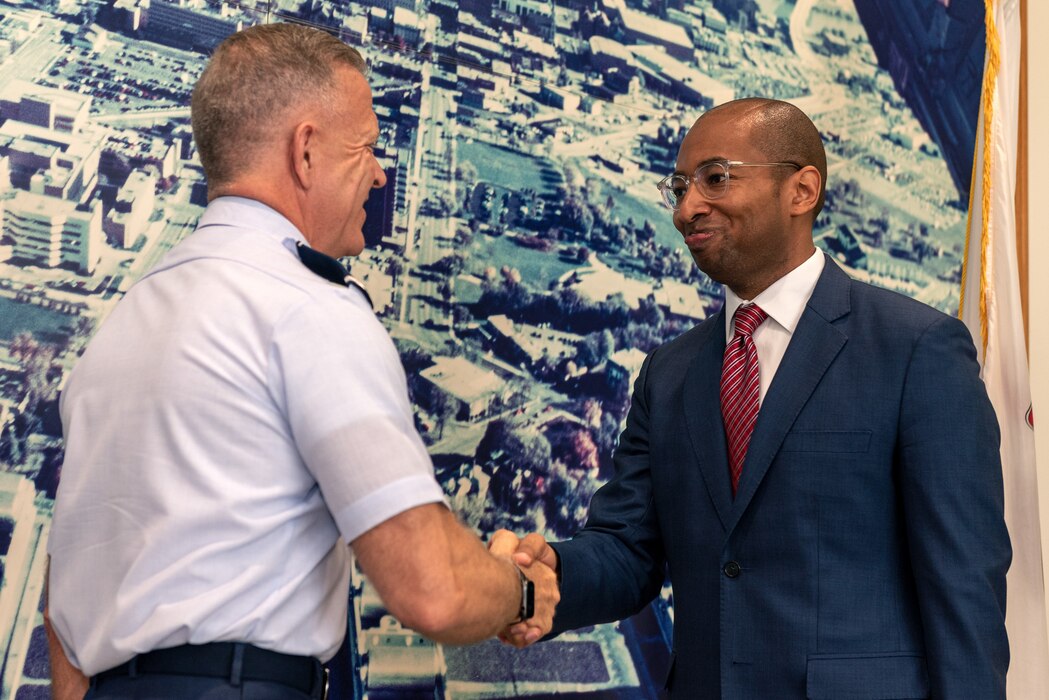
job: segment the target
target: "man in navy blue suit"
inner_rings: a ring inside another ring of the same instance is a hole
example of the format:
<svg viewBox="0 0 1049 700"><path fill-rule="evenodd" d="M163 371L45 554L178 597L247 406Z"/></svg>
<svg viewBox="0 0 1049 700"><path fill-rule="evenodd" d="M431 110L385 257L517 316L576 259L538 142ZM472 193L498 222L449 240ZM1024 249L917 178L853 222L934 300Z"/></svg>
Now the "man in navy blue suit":
<svg viewBox="0 0 1049 700"><path fill-rule="evenodd" d="M665 201L699 268L726 287L724 310L648 355L635 384L630 412L615 455L615 476L594 496L587 525L573 540L549 545L533 533L522 540L516 556L523 563L535 558L558 568L562 583L553 632L625 618L649 604L669 574L674 594L674 654L666 683L671 698L775 699L1004 698L1009 653L1005 627L1006 574L1012 553L1004 520L998 425L982 383L971 337L961 322L908 298L852 280L812 244L813 223L823 205L827 168L822 141L813 123L792 104L747 98L709 110L693 125L679 151L675 174L659 183ZM504 639L523 645L540 636L523 624L505 630ZM494 538L501 548L514 536L504 530Z"/></svg>

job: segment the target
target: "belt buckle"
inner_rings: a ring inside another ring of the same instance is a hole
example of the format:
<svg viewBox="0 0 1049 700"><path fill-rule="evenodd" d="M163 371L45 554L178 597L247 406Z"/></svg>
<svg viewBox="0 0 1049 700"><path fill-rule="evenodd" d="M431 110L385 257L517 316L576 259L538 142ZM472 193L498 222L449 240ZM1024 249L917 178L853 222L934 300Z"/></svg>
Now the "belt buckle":
<svg viewBox="0 0 1049 700"><path fill-rule="evenodd" d="M329 693L329 670L326 666L323 669L323 686L321 695L320 700L327 700Z"/></svg>

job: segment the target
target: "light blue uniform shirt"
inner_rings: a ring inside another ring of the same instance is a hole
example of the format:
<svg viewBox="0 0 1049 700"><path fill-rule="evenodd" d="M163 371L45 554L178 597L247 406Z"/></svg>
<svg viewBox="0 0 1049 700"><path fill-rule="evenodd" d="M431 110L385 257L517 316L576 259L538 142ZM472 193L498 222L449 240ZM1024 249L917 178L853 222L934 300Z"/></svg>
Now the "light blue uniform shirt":
<svg viewBox="0 0 1049 700"><path fill-rule="evenodd" d="M346 630L350 553L345 543L408 508L444 500L428 455L415 429L403 370L392 342L359 291L330 283L302 266L293 247L303 236L287 219L257 201L228 197L211 202L197 229L130 290L103 325L70 376L60 404L67 448L49 545L51 558L50 607L54 625L71 661L89 676L120 664L138 653L176 645L235 640L286 653L329 659L340 646Z"/></svg>

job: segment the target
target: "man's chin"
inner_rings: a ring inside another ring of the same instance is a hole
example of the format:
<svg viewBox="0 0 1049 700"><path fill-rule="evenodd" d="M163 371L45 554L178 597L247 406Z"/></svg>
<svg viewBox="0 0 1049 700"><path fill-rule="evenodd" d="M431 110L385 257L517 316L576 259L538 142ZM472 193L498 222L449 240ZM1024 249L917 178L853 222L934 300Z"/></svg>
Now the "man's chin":
<svg viewBox="0 0 1049 700"><path fill-rule="evenodd" d="M724 284L726 277L724 266L717 261L712 260L709 256L703 256L692 252L693 259L700 271L715 282Z"/></svg>
<svg viewBox="0 0 1049 700"><path fill-rule="evenodd" d="M347 252L345 254L346 257L355 257L361 254L366 247L366 242L362 231L358 229L347 243Z"/></svg>

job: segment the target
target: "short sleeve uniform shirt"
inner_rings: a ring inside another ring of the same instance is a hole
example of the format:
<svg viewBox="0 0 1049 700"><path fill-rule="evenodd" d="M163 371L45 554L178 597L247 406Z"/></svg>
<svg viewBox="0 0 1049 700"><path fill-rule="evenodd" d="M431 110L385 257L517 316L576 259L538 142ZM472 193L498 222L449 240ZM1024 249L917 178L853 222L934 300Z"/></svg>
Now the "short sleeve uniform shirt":
<svg viewBox="0 0 1049 700"><path fill-rule="evenodd" d="M197 229L127 293L90 343L63 391L61 406L66 451L49 546L51 556L50 605L53 623L73 663L90 676L121 663L138 653L174 645L236 640L286 653L330 658L342 642L346 626L350 554L345 543L410 507L444 500L425 449L415 430L403 370L393 344L359 290L333 284L304 268L294 250L303 235L274 210L251 200L227 197L211 202Z"/></svg>

